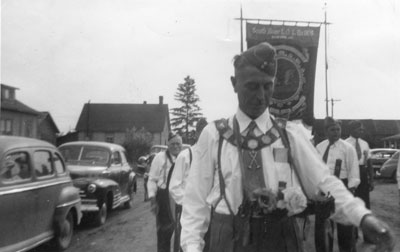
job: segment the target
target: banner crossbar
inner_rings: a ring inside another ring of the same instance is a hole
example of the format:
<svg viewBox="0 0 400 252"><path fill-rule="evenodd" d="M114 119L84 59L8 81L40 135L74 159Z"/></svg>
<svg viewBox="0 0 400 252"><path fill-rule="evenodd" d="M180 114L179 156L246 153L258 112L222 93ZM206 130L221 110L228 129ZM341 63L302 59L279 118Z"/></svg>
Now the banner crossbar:
<svg viewBox="0 0 400 252"><path fill-rule="evenodd" d="M284 24L287 23L292 23L295 25L300 24L304 24L309 26L310 24L319 25L328 25L332 23L326 22L308 21L302 21L290 20L272 19L268 19L250 18L235 18L235 20L248 21L255 21L260 22L260 21L272 23L273 22L279 22Z"/></svg>

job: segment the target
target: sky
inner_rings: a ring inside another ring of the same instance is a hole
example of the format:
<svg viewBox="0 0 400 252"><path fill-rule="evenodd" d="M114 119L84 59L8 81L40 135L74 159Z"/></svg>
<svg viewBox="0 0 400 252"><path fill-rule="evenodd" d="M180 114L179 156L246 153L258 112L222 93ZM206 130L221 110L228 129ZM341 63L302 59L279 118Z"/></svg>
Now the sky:
<svg viewBox="0 0 400 252"><path fill-rule="evenodd" d="M240 52L240 22L234 19L240 17L241 6L244 18L276 19L323 22L326 8L327 19L331 24L327 27L328 98L337 100L334 105L334 117L344 119L400 119L399 101L400 95L400 5L397 0L272 0L264 1L246 0L238 1L216 0L212 1L172 0L149 0L145 1L125 0L1 0L1 83L19 88L16 99L39 111L49 111L61 132L66 132L75 128L84 103L158 103L159 96L163 96L170 109L181 105L173 99L179 85L188 75L194 78L202 112L209 121L229 116L237 110L237 99L230 82L230 77L233 73L232 57ZM325 41L322 27L319 45L314 98L314 114L317 119L326 117L325 96Z"/></svg>

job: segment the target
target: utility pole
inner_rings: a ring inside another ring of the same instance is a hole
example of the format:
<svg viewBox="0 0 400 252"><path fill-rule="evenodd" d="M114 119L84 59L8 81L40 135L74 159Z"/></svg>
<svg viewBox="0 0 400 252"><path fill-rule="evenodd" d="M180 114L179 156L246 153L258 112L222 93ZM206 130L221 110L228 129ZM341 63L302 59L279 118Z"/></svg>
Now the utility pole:
<svg viewBox="0 0 400 252"><path fill-rule="evenodd" d="M243 18L242 9L242 5L240 8L240 30L241 38L240 51L242 54L243 50Z"/></svg>
<svg viewBox="0 0 400 252"><path fill-rule="evenodd" d="M331 98L330 100L331 102L331 117L334 118L334 103L342 100L336 99Z"/></svg>
<svg viewBox="0 0 400 252"><path fill-rule="evenodd" d="M327 9L327 5L325 1L325 18L324 22L325 28L325 87L326 95L325 99L326 103L326 116L328 116L328 102L329 104L328 95L328 66L327 49ZM333 110L333 105L332 107L332 112Z"/></svg>

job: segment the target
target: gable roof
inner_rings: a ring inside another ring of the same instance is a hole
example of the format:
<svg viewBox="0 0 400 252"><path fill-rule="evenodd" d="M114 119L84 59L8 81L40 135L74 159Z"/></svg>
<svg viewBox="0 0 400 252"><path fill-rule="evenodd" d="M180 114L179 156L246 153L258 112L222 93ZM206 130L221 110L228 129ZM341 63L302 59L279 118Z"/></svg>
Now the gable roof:
<svg viewBox="0 0 400 252"><path fill-rule="evenodd" d="M41 112L34 110L36 109L30 108L30 107L15 99L9 100L11 99L2 99L1 104L1 110L5 110L22 113L35 115L39 115L40 113Z"/></svg>
<svg viewBox="0 0 400 252"><path fill-rule="evenodd" d="M46 120L51 124L54 129L56 133L60 133L58 128L50 114L51 113L44 111L46 112L41 112L38 118L39 118L39 124L40 124L44 121Z"/></svg>
<svg viewBox="0 0 400 252"><path fill-rule="evenodd" d="M153 133L156 132L162 132L164 128L165 123L167 123L168 130L170 129L168 104L106 104L86 103L83 108L76 127L76 131L86 131L89 127L90 131L115 132L121 132L134 127L138 129L143 127L148 131Z"/></svg>

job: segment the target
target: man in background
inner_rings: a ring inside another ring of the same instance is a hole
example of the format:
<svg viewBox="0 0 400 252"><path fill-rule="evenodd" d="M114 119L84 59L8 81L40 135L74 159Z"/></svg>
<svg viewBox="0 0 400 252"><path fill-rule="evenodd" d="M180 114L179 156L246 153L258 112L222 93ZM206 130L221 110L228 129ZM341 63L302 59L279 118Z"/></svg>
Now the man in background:
<svg viewBox="0 0 400 252"><path fill-rule="evenodd" d="M148 190L148 195L151 205L151 211L156 215L157 235L157 252L170 252L172 234L174 231L174 219L171 207L171 201L168 189L176 158L180 152L182 147L182 138L178 135L171 133L168 138L168 149L164 152L157 153L152 161L147 184Z"/></svg>
<svg viewBox="0 0 400 252"><path fill-rule="evenodd" d="M184 150L179 154L176 160L175 165L174 171L173 171L170 183L169 190L171 196L174 200L176 204L175 212L175 216L176 226L175 231L174 252L181 251L180 246L180 233L181 229L180 218L181 215L183 198L185 190L187 176L188 176L193 157L193 151L196 147L196 144L191 147ZM200 118L196 125L196 138L198 138L201 133L203 129L207 124L206 118Z"/></svg>
<svg viewBox="0 0 400 252"><path fill-rule="evenodd" d="M326 117L324 123L324 128L327 139L318 144L316 147L323 160L329 167L331 174L339 178L352 194L354 195L356 189L360 182L358 160L356 152L352 145L341 139L341 122L330 117ZM339 252L355 252L356 250L355 227L351 225L344 225L337 222L337 232L339 248ZM333 244L333 236L330 241L331 247ZM319 223L315 224L319 226ZM333 222L332 227L333 229Z"/></svg>
<svg viewBox="0 0 400 252"><path fill-rule="evenodd" d="M361 122L356 120L349 123L350 137L345 140L349 143L355 148L359 165L360 183L355 192L355 196L360 197L365 203L367 208L370 209L370 200L369 193L373 190L374 186L373 181L374 175L372 167L369 160L369 151L370 149L368 143L360 138L364 131L364 128Z"/></svg>

